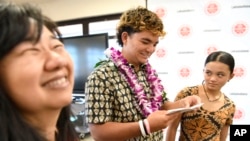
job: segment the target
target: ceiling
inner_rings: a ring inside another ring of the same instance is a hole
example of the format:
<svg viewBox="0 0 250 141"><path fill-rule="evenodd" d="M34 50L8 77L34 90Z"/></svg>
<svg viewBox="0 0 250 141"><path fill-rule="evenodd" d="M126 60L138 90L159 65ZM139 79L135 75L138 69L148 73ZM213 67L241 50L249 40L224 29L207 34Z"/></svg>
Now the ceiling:
<svg viewBox="0 0 250 141"><path fill-rule="evenodd" d="M17 3L22 3L26 2L33 3L43 3L49 1L58 1L56 0L5 0L7 1L11 1Z"/></svg>

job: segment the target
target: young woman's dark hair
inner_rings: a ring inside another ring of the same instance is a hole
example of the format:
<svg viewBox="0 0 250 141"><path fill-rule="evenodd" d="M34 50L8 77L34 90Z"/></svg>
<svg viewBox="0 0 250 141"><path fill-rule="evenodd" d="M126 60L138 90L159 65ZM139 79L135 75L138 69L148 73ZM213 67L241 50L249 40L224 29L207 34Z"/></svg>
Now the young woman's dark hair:
<svg viewBox="0 0 250 141"><path fill-rule="evenodd" d="M13 3L1 3L0 6L0 61L7 55L20 43L31 38L34 42L38 42L41 35L43 26L46 26L51 32L57 35L59 38L60 34L55 23L47 17L43 15L39 9L33 5L25 4L18 5ZM0 73L0 141L46 141L45 137L39 134L39 132L31 125L25 121L15 104L11 101L5 88L4 83L2 77L3 77ZM70 104L61 110L57 124L56 141L79 141L73 125L70 119L71 113ZM35 23L35 31L30 36L31 21ZM0 71L1 73L1 66Z"/></svg>
<svg viewBox="0 0 250 141"><path fill-rule="evenodd" d="M224 51L215 51L217 52L213 52L206 58L205 62L204 66L205 65L210 62L217 61L225 64L229 66L230 72L233 73L235 64L234 57L230 54Z"/></svg>

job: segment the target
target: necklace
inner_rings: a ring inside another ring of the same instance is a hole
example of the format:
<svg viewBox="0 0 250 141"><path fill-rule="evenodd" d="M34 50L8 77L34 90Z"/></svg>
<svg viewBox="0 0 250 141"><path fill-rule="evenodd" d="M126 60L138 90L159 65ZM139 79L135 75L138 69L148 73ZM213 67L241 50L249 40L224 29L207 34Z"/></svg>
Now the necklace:
<svg viewBox="0 0 250 141"><path fill-rule="evenodd" d="M112 46L111 48L106 50L105 53L114 63L118 68L120 73L122 74L134 93L140 108L139 111L146 117L151 113L159 109L163 100L163 97L167 96L165 94L163 85L161 85L161 81L156 74L156 71L152 69L150 64L147 61L146 65L146 69L145 72L147 80L152 91L151 97L149 98L148 99L146 95L142 85L140 84L139 84L137 76L134 71L129 65L127 61L122 55L120 51L115 49Z"/></svg>
<svg viewBox="0 0 250 141"><path fill-rule="evenodd" d="M219 97L213 100L210 100L208 96L207 92L204 86L204 82L203 80L202 86L204 90L206 96L209 102L213 102L218 101L221 97L222 95L221 91Z"/></svg>

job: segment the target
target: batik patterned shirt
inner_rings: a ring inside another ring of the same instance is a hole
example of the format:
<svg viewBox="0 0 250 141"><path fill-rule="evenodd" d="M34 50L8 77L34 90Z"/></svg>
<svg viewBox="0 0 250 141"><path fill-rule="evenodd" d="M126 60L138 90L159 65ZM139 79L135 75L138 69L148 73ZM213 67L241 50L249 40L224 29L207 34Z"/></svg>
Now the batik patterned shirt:
<svg viewBox="0 0 250 141"><path fill-rule="evenodd" d="M232 124L235 110L235 105L233 101L229 99L225 94L224 96L224 105L221 107L216 111L209 111L203 108L202 107L195 111L187 112L186 112L182 114L180 130L180 136L179 140L182 141L220 141L220 133L223 126ZM177 96L175 100L179 100L185 97L192 95L198 95L198 86L195 86L191 87L187 87L182 90Z"/></svg>
<svg viewBox="0 0 250 141"><path fill-rule="evenodd" d="M131 122L137 122L145 117L141 113L134 94L131 89L129 85L126 81L124 77L118 70L118 69L113 62L109 60L97 67L91 74L88 78L86 85L86 102L85 106L86 110L87 123L96 124L101 124L107 122L118 122L122 123ZM150 134L150 135L144 137L142 136L136 138L128 139L128 141L162 141L163 137L162 131L158 131ZM140 70L136 72L139 81L144 87L145 92L148 97L150 97L151 89L150 91L149 85L146 80L145 73L145 67L142 66Z"/></svg>

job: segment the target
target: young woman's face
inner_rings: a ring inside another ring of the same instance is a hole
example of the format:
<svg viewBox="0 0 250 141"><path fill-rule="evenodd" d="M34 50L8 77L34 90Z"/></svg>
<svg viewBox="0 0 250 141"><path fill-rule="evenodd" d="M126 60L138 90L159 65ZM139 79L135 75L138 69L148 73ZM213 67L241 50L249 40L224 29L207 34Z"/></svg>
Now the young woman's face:
<svg viewBox="0 0 250 141"><path fill-rule="evenodd" d="M214 90L220 90L225 84L227 82L231 79L233 78L233 73L232 75L229 69L229 66L223 63L216 61L211 62L207 63L204 69L204 78L206 83L207 89Z"/></svg>
<svg viewBox="0 0 250 141"><path fill-rule="evenodd" d="M69 55L66 51L63 44L45 27L43 27L42 34L39 41L36 43L28 40L21 43L14 48L4 59L0 61L1 68L1 78L4 83L4 87L8 94L11 99L20 110L27 113L40 112L44 110L50 110L59 109L71 103L72 97L72 91L74 82L73 65L72 61Z"/></svg>

